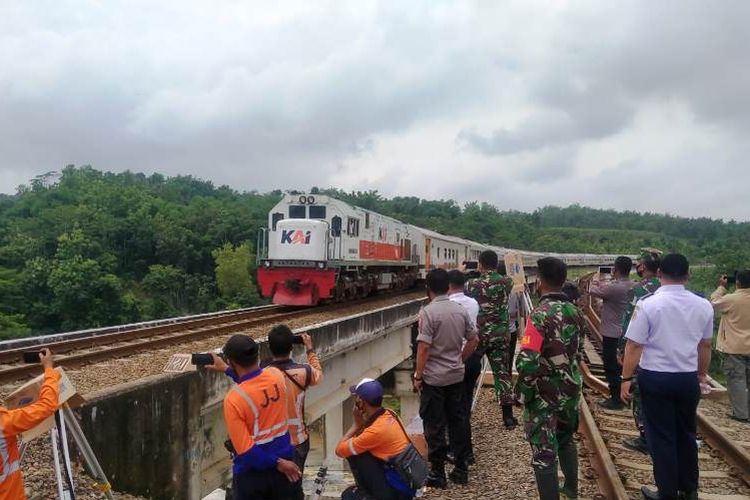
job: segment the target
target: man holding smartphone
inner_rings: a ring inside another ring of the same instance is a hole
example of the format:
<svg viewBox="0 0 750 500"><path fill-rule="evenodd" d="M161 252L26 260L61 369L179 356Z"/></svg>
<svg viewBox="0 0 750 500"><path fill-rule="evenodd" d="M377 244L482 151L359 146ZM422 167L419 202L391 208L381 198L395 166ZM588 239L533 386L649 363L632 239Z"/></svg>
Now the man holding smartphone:
<svg viewBox="0 0 750 500"><path fill-rule="evenodd" d="M309 437L304 418L305 398L307 388L321 382L323 378L323 371L319 360L313 348L312 338L308 334L294 335L291 329L286 325L281 324L272 328L268 336L269 347L273 357L269 365L279 369L284 375L286 380L288 419L289 432L292 444L295 448L294 461L303 472L305 463L310 448ZM304 344L308 363L296 363L291 357L292 349L295 344Z"/></svg>
<svg viewBox="0 0 750 500"><path fill-rule="evenodd" d="M294 450L290 440L287 421L287 394L285 378L278 369L271 367L263 369L258 366L259 348L252 338L240 334L231 336L222 350L229 364L213 353L214 363L206 368L224 373L236 382L225 397L223 405L225 422L233 448L233 481L232 488L234 500L249 500L259 498L270 500L299 500L303 498L300 468L293 462Z"/></svg>
<svg viewBox="0 0 750 500"><path fill-rule="evenodd" d="M0 483L0 500L22 500L26 498L20 466L21 460L18 445L18 435L37 426L54 413L58 409L60 373L53 368L53 356L49 349L42 349L38 354L38 360L44 369L44 378L37 401L26 406L12 410L0 406L0 428L2 432L0 436L0 465L2 473L2 479Z"/></svg>
<svg viewBox="0 0 750 500"><path fill-rule="evenodd" d="M606 283L598 279L594 280L589 289L589 295L602 299L601 325L602 343L602 355L604 368L610 391L610 398L597 403L605 409L616 410L623 409L624 405L620 398L621 368L617 358L619 339L623 335L622 324L623 315L628 302L628 294L635 284L629 277L632 267L632 259L626 256L620 256L614 261L613 281Z"/></svg>

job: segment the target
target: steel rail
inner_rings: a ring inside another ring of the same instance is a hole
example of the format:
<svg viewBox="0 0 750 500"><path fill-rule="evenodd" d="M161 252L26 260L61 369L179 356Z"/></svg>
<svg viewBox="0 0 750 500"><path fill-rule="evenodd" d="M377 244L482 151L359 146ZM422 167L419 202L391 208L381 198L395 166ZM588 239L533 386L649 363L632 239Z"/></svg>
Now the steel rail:
<svg viewBox="0 0 750 500"><path fill-rule="evenodd" d="M181 321L136 329L116 331L93 336L57 341L51 340L45 343L43 337L33 346L33 350L44 348L49 348L56 354L62 354L81 349L92 348L119 342L135 340L214 324L236 322L245 318L261 319L278 313L277 309L265 308L261 310L250 310L207 317L202 317L193 320L185 319ZM0 363L4 364L17 362L21 359L22 353L31 350L29 346L0 351Z"/></svg>
<svg viewBox="0 0 750 500"><path fill-rule="evenodd" d="M704 415L700 411L697 414L697 425L698 431L705 439L712 448L719 451L724 459L737 470L738 474L746 484L750 485L750 454L743 448L734 443L731 438L724 433ZM605 396L609 396L609 390L607 384L592 373L586 362L581 361L580 364L584 379L587 386Z"/></svg>
<svg viewBox="0 0 750 500"><path fill-rule="evenodd" d="M585 438L586 446L589 451L589 460L596 473L596 481L605 500L628 500L628 495L604 440L600 432L586 401L582 396L579 407L579 431Z"/></svg>
<svg viewBox="0 0 750 500"><path fill-rule="evenodd" d="M272 309L278 309L284 306L272 304L258 306L191 315L175 317L118 325L59 333L54 333L0 341L0 352L18 348L31 347L60 341L94 337L106 334L133 330L150 328L163 325L182 323L203 318L229 317L244 314L250 312L257 312Z"/></svg>
<svg viewBox="0 0 750 500"><path fill-rule="evenodd" d="M98 343L104 336L88 338L88 347L97 350L76 353L65 356L56 356L56 365L68 368L74 368L91 363L133 354L144 350L162 347L240 331L272 322L280 322L295 318L373 302L383 298L391 298L414 293L413 290L409 290L357 300L315 308L305 308L259 317L255 316L244 320L220 323L219 325L212 325L209 318L202 318L198 329L185 330L187 324L168 325L171 329L139 338L115 338L114 342L107 341L104 348L98 349L102 344ZM0 383L12 382L25 377L37 375L39 371L39 364L15 364L0 369ZM212 318L214 323L218 318Z"/></svg>
<svg viewBox="0 0 750 500"><path fill-rule="evenodd" d="M74 368L91 363L133 354L148 349L158 348L166 346L244 330L270 322L282 321L301 316L312 314L315 310L301 310L228 323L223 323L218 326L211 326L195 330L179 331L175 333L163 333L156 336L152 335L129 343L125 340L97 350L56 357L55 361L56 365L66 368ZM39 373L39 364L17 364L0 369L0 384L15 381L27 376L34 376ZM95 343L92 347L99 347Z"/></svg>

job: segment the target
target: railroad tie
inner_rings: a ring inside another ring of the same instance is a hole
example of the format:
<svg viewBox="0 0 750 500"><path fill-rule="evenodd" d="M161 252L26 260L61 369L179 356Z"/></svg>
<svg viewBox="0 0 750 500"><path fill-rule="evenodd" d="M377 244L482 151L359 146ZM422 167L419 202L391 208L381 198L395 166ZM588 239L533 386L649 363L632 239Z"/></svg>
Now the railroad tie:
<svg viewBox="0 0 750 500"><path fill-rule="evenodd" d="M738 494L722 494L706 493L699 490L698 495L701 500L750 500L750 496ZM642 486L646 486L656 491L655 485L651 484L643 484L637 481L629 479L625 481L625 487L630 490L640 490Z"/></svg>

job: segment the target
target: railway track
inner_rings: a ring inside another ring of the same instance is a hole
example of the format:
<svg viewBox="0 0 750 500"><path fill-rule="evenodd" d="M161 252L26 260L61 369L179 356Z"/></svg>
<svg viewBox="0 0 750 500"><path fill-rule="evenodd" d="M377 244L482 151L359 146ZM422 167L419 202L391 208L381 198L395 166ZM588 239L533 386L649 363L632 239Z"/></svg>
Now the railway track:
<svg viewBox="0 0 750 500"><path fill-rule="evenodd" d="M581 426L589 448L589 441L595 441L595 452L603 457L592 457L592 463L598 475L597 479L605 498L621 499L642 498L639 490L642 485L654 487L651 461L649 456L622 446L623 439L639 435L632 417L631 410L613 411L602 409L596 403L597 398L609 396L608 386L599 376L603 371L600 354L601 338L599 331L599 318L591 301L587 297L583 308L591 336L584 344L586 361L581 364L584 377L585 388L581 414ZM721 416L728 408L717 401L703 400L698 411L699 468L700 472L699 495L702 500L731 500L750 499L750 429L744 424L727 423ZM594 425L602 440L588 438L586 428ZM720 401L724 396L718 388L713 396Z"/></svg>
<svg viewBox="0 0 750 500"><path fill-rule="evenodd" d="M12 382L37 375L39 371L37 364L25 364L21 362L21 353L30 349L37 350L47 346L54 352L56 365L66 368L73 368L110 359L128 356L145 351L243 331L261 326L265 324L285 322L289 320L357 305L384 298L414 293L410 291L384 295L314 308L297 308L282 306L268 306L243 310L238 312L230 311L225 314L202 316L195 319L188 317L176 322L161 323L144 327L108 332L77 338L65 338L45 343L43 338L35 338L33 342L24 347L17 347L0 351L0 384Z"/></svg>

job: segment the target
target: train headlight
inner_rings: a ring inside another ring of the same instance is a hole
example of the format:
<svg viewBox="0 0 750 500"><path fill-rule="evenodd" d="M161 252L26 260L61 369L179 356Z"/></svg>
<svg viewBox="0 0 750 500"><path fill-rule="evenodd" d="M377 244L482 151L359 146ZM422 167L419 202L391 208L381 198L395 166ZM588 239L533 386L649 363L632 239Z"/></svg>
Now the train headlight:
<svg viewBox="0 0 750 500"><path fill-rule="evenodd" d="M319 269L323 269L325 267L325 263L323 262L319 262L318 261L317 266Z"/></svg>
<svg viewBox="0 0 750 500"><path fill-rule="evenodd" d="M268 268L272 265L271 264L270 261L265 261L264 264L265 267Z"/></svg>

